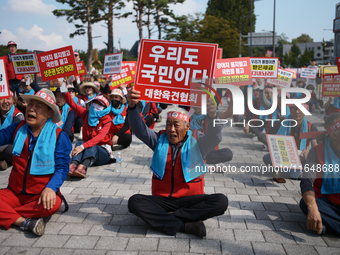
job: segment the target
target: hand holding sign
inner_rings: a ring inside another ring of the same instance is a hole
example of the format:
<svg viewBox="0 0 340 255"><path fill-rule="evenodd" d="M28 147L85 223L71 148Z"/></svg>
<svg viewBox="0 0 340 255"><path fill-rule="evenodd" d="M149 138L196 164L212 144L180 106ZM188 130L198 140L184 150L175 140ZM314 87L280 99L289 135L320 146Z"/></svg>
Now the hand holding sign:
<svg viewBox="0 0 340 255"><path fill-rule="evenodd" d="M212 98L209 98L207 101L207 115L211 118L215 118L216 116L216 112L217 108Z"/></svg>
<svg viewBox="0 0 340 255"><path fill-rule="evenodd" d="M139 100L140 96L140 91L134 90L136 89L131 89L127 94L128 105L130 109L131 108L134 107Z"/></svg>

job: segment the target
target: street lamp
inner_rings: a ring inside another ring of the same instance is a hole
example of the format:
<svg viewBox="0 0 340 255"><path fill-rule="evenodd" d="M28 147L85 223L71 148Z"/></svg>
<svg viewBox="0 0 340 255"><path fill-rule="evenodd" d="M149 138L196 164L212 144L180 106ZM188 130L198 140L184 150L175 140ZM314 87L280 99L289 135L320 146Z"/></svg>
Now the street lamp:
<svg viewBox="0 0 340 255"><path fill-rule="evenodd" d="M275 57L275 18L276 4L276 0L274 0L274 6L273 21L273 57Z"/></svg>

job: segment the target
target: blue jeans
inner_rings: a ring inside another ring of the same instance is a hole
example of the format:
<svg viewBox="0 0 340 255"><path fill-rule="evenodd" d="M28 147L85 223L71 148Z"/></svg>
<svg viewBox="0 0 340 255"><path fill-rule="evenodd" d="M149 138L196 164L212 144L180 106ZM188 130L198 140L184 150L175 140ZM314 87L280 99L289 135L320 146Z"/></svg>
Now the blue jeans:
<svg viewBox="0 0 340 255"><path fill-rule="evenodd" d="M340 234L340 206L336 206L331 203L328 199L324 198L316 198L316 203L318 207L319 212L320 212L323 224L324 225L326 226L326 229L335 231L338 234ZM303 212L307 215L308 214L308 210L306 205L303 199L301 199L300 203L300 207Z"/></svg>
<svg viewBox="0 0 340 255"><path fill-rule="evenodd" d="M294 169L289 169L292 170L285 174L289 175L290 178L294 179L298 179L300 176L302 172L298 170L295 171ZM263 161L265 164L266 165L272 165L271 156L270 158L270 153L266 153L263 157ZM306 163L306 161L301 161L303 168ZM300 160L301 160L301 156L300 155Z"/></svg>
<svg viewBox="0 0 340 255"><path fill-rule="evenodd" d="M108 152L102 147L98 145L95 145L97 146L87 148L77 155L73 157L72 157L71 161L73 160L77 161L81 163L86 159L90 159L91 161L90 166L94 165L99 166L109 163L110 159ZM81 140L76 143L76 147L81 145L85 142Z"/></svg>

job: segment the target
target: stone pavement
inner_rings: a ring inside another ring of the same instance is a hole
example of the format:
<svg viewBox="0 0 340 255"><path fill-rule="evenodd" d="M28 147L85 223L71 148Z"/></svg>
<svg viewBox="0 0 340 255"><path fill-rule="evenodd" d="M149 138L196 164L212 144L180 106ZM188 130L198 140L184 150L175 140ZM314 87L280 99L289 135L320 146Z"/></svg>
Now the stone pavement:
<svg viewBox="0 0 340 255"><path fill-rule="evenodd" d="M22 232L16 228L8 230L0 229L0 254L63 254L120 255L165 254L295 254L340 254L340 243L338 237L331 235L320 237L306 229L306 218L299 208L300 194L299 181L288 179L286 184L278 184L272 181L271 177L258 174L224 173L205 174L205 192L209 194L216 192L226 194L230 202L226 214L205 221L207 229L207 236L204 240L184 233L179 233L174 236L167 236L146 227L143 221L128 212L127 201L132 194L151 194L151 173L149 169L151 162L152 151L136 139L131 147L122 151L123 167L122 172L114 172L115 164L98 167L91 167L88 171L88 178L80 180L67 179L61 189L70 206L69 212L61 213L63 208L47 222L45 235L41 237ZM223 140L219 148L228 147L232 149L234 157L230 164L238 168L244 165L261 165L263 155L262 144L252 141L249 135L244 135L241 128L232 128L225 126L223 130ZM10 169L0 172L0 188L6 188ZM314 114L308 119L321 128L323 115ZM163 119L162 123L157 123L155 130L164 129L165 113L162 113Z"/></svg>

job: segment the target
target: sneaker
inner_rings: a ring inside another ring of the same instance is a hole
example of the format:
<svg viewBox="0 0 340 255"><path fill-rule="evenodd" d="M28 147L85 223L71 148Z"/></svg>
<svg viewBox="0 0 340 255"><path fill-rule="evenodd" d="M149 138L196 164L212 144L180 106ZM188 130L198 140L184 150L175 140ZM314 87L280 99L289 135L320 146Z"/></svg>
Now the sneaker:
<svg viewBox="0 0 340 255"><path fill-rule="evenodd" d="M321 230L318 232L317 233L318 235L322 235L326 234L326 227L324 224L322 229L323 230Z"/></svg>
<svg viewBox="0 0 340 255"><path fill-rule="evenodd" d="M269 151L268 146L267 145L263 145L263 151Z"/></svg>
<svg viewBox="0 0 340 255"><path fill-rule="evenodd" d="M197 236L202 237L206 236L206 229L204 223L201 221L197 221L195 222L187 222L185 225L185 233L193 234Z"/></svg>
<svg viewBox="0 0 340 255"><path fill-rule="evenodd" d="M257 142L258 141L258 137L256 136L255 135L252 139L252 141Z"/></svg>
<svg viewBox="0 0 340 255"><path fill-rule="evenodd" d="M115 151L123 149L123 145L121 145L115 144L117 145L112 145L111 147L112 151Z"/></svg>
<svg viewBox="0 0 340 255"><path fill-rule="evenodd" d="M6 170L8 167L8 165L6 161L4 160L2 161L0 161L0 170Z"/></svg>
<svg viewBox="0 0 340 255"><path fill-rule="evenodd" d="M45 228L45 223L43 219L44 218L27 218L20 224L20 228L21 230L33 232L35 234L39 236L41 236L44 234Z"/></svg>
<svg viewBox="0 0 340 255"><path fill-rule="evenodd" d="M322 107L320 110L320 113L324 113L325 111Z"/></svg>

